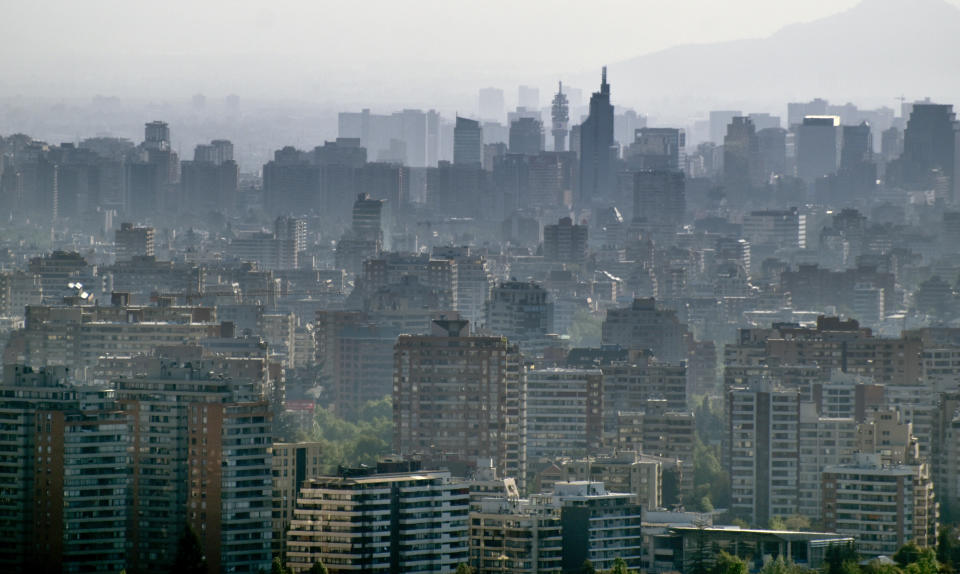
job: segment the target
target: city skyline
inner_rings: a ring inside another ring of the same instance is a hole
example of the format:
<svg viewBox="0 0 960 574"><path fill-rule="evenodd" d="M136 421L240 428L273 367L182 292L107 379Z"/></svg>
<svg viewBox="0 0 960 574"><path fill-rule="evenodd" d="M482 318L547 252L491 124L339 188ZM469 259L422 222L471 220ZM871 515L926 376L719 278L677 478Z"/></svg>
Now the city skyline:
<svg viewBox="0 0 960 574"><path fill-rule="evenodd" d="M13 6L0 28L6 84L0 85L0 527L2 572L236 574L872 574L954 573L960 570L960 82L960 5L943 0L787 1L587 3L315 3L143 5L104 0L79 7L63 2Z"/></svg>
<svg viewBox="0 0 960 574"><path fill-rule="evenodd" d="M301 101L321 105L342 104L416 106L429 98L448 112L475 102L477 87L531 83L544 92L561 79L585 91L599 66L609 65L614 79L619 69L637 58L657 57L707 44L722 47L756 39L771 39L805 23L828 22L856 10L869 10L880 21L885 13L958 7L956 0L924 0L918 4L897 0L819 0L803 3L742 0L720 4L695 0L676 6L625 4L608 0L593 8L599 19L583 21L574 3L501 7L494 3L447 6L373 4L375 18L351 4L330 6L291 2L274 9L218 3L191 6L190 18L180 18L176 9L155 14L151 8L105 1L82 7L52 2L18 4L0 31L11 43L31 43L31 49L0 57L8 73L0 98L45 97L67 100L98 95L158 101L187 98L199 92L216 99L233 93L252 100ZM643 90L620 86L625 106L657 98L669 103L662 86L643 86ZM821 85L809 88L832 97L882 97L878 94L832 92L837 82L826 77ZM912 21L872 22L861 18L862 36L875 26L913 25ZM42 21L48 42L38 43L24 32ZM159 34L139 34L139 21L149 21ZM636 9L640 25L629 18L604 17ZM656 21L667 26L649 26L649 12L655 9ZM931 85L922 95L946 97ZM579 29L576 42L565 31ZM350 22L351 26L331 26L328 22ZM724 98L749 96L735 91Z"/></svg>

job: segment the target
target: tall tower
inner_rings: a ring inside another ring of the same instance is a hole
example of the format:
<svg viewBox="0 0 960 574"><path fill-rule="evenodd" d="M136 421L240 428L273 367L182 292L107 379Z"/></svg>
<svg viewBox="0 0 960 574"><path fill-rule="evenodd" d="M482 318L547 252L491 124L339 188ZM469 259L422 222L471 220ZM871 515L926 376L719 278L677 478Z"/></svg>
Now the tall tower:
<svg viewBox="0 0 960 574"><path fill-rule="evenodd" d="M580 169L579 204L587 205L600 198L608 198L612 195L615 185L615 170L616 152L614 137L614 108L610 101L610 86L607 82L606 68L604 66L600 91L592 94L590 101L590 110L588 118L581 124L580 137Z"/></svg>
<svg viewBox="0 0 960 574"><path fill-rule="evenodd" d="M569 107L567 96L562 91L562 82L559 82L558 91L552 102L552 134L554 138L554 151L560 152L566 150L566 139L568 131Z"/></svg>

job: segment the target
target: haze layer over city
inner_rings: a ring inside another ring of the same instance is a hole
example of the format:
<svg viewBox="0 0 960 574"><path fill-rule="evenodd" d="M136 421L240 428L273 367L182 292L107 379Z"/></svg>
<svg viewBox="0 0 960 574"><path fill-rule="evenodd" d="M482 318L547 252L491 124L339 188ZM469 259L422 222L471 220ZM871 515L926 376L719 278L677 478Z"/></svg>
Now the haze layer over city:
<svg viewBox="0 0 960 574"><path fill-rule="evenodd" d="M960 568L960 274L960 0L472 2L170 2L160 5L105 0L13 2L0 23L0 322L0 572L210 573L949 574Z"/></svg>

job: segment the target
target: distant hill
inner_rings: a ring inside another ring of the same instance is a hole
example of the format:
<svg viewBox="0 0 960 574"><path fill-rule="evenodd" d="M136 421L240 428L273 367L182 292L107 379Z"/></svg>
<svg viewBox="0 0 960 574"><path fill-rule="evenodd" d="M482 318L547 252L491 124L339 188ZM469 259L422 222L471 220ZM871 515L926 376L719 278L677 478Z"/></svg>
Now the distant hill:
<svg viewBox="0 0 960 574"><path fill-rule="evenodd" d="M881 101L892 107L896 97L904 93L909 100L929 96L949 103L960 102L960 9L944 0L865 0L847 11L814 21L788 26L765 38L707 44L679 46L610 65L609 71L615 103L628 105L677 99L687 102L781 101L822 96L838 101L857 100ZM599 70L589 76L581 75L576 78L577 84L591 90L599 84Z"/></svg>

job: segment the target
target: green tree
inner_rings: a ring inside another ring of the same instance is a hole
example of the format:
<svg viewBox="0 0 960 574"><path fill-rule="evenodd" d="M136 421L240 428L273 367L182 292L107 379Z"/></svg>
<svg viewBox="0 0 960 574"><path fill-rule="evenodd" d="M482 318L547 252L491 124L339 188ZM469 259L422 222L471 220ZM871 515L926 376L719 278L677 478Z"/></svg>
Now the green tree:
<svg viewBox="0 0 960 574"><path fill-rule="evenodd" d="M465 563L459 563L455 571L455 574L475 574L475 569L471 566Z"/></svg>
<svg viewBox="0 0 960 574"><path fill-rule="evenodd" d="M905 574L939 574L940 566L936 558L936 554L934 550L930 548L922 548L915 561L908 564L904 569Z"/></svg>
<svg viewBox="0 0 960 574"><path fill-rule="evenodd" d="M579 570L579 574L598 574L597 570L589 559L584 561Z"/></svg>
<svg viewBox="0 0 960 574"><path fill-rule="evenodd" d="M662 489L662 505L667 508L672 508L681 503L680 490L680 486L681 478L679 469L674 466L663 469L661 481Z"/></svg>
<svg viewBox="0 0 960 574"><path fill-rule="evenodd" d="M178 541L177 549L171 574L207 574L207 564L199 537L189 524L186 524L183 533Z"/></svg>
<svg viewBox="0 0 960 574"><path fill-rule="evenodd" d="M742 559L736 556L730 554L724 551L720 551L716 556L713 566L709 569L709 574L748 574L748 569L746 562Z"/></svg>
<svg viewBox="0 0 960 574"><path fill-rule="evenodd" d="M777 531L783 531L787 530L785 522L783 518L779 516L773 516L770 520L768 525L769 529Z"/></svg>
<svg viewBox="0 0 960 574"><path fill-rule="evenodd" d="M611 574L638 574L636 570L629 569L627 563L621 557L617 557L614 561L612 567L608 572Z"/></svg>
<svg viewBox="0 0 960 574"><path fill-rule="evenodd" d="M347 421L326 408L316 409L312 430L306 438L321 443L322 463L325 472L334 473L339 465L354 466L361 464L371 465L377 462L381 456L390 452L392 441L393 423L391 398L388 396L377 400L369 401L360 407L357 418Z"/></svg>
<svg viewBox="0 0 960 574"><path fill-rule="evenodd" d="M280 557L274 557L274 558L271 564L271 574L290 574L290 569L286 568L282 561Z"/></svg>
<svg viewBox="0 0 960 574"><path fill-rule="evenodd" d="M707 543L705 523L701 522L697 524L696 546L691 556L689 564L685 566L684 570L690 574L709 574L711 553L707 548Z"/></svg>
<svg viewBox="0 0 960 574"><path fill-rule="evenodd" d="M699 502L699 511L708 513L713 512L714 508L710 496L706 495L701 498Z"/></svg>
<svg viewBox="0 0 960 574"><path fill-rule="evenodd" d="M699 506L693 510L704 512L710 511L703 506L704 498L709 498L710 506L727 507L730 501L730 486L729 475L724 469L720 461L719 446L705 444L700 436L694 436L694 445L693 461L694 471L694 494L691 502Z"/></svg>
<svg viewBox="0 0 960 574"><path fill-rule="evenodd" d="M879 560L874 559L863 565L860 568L862 574L903 574L903 570L895 564L884 563Z"/></svg>
<svg viewBox="0 0 960 574"><path fill-rule="evenodd" d="M958 534L955 527L944 525L939 530L936 551L936 558L941 564L943 569L948 573L955 572L960 564L960 543L958 543Z"/></svg>
<svg viewBox="0 0 960 574"><path fill-rule="evenodd" d="M860 570L858 565L859 557L852 542L841 544L830 544L826 549L824 561L824 570L825 574L859 574Z"/></svg>
<svg viewBox="0 0 960 574"><path fill-rule="evenodd" d="M795 531L811 530L811 522L809 518L805 516L797 514L788 516L784 520L784 525L786 530Z"/></svg>
<svg viewBox="0 0 960 574"><path fill-rule="evenodd" d="M893 560L902 568L903 568L919 560L921 555L921 549L912 540L899 548L893 556Z"/></svg>
<svg viewBox="0 0 960 574"><path fill-rule="evenodd" d="M781 555L775 559L768 562L763 567L760 572L760 574L804 574L807 570L790 561L785 560L783 556Z"/></svg>
<svg viewBox="0 0 960 574"><path fill-rule="evenodd" d="M569 334L571 347L599 347L601 343L602 333L602 319L598 316L594 314L588 309L582 308L578 308L575 312L568 334Z"/></svg>

